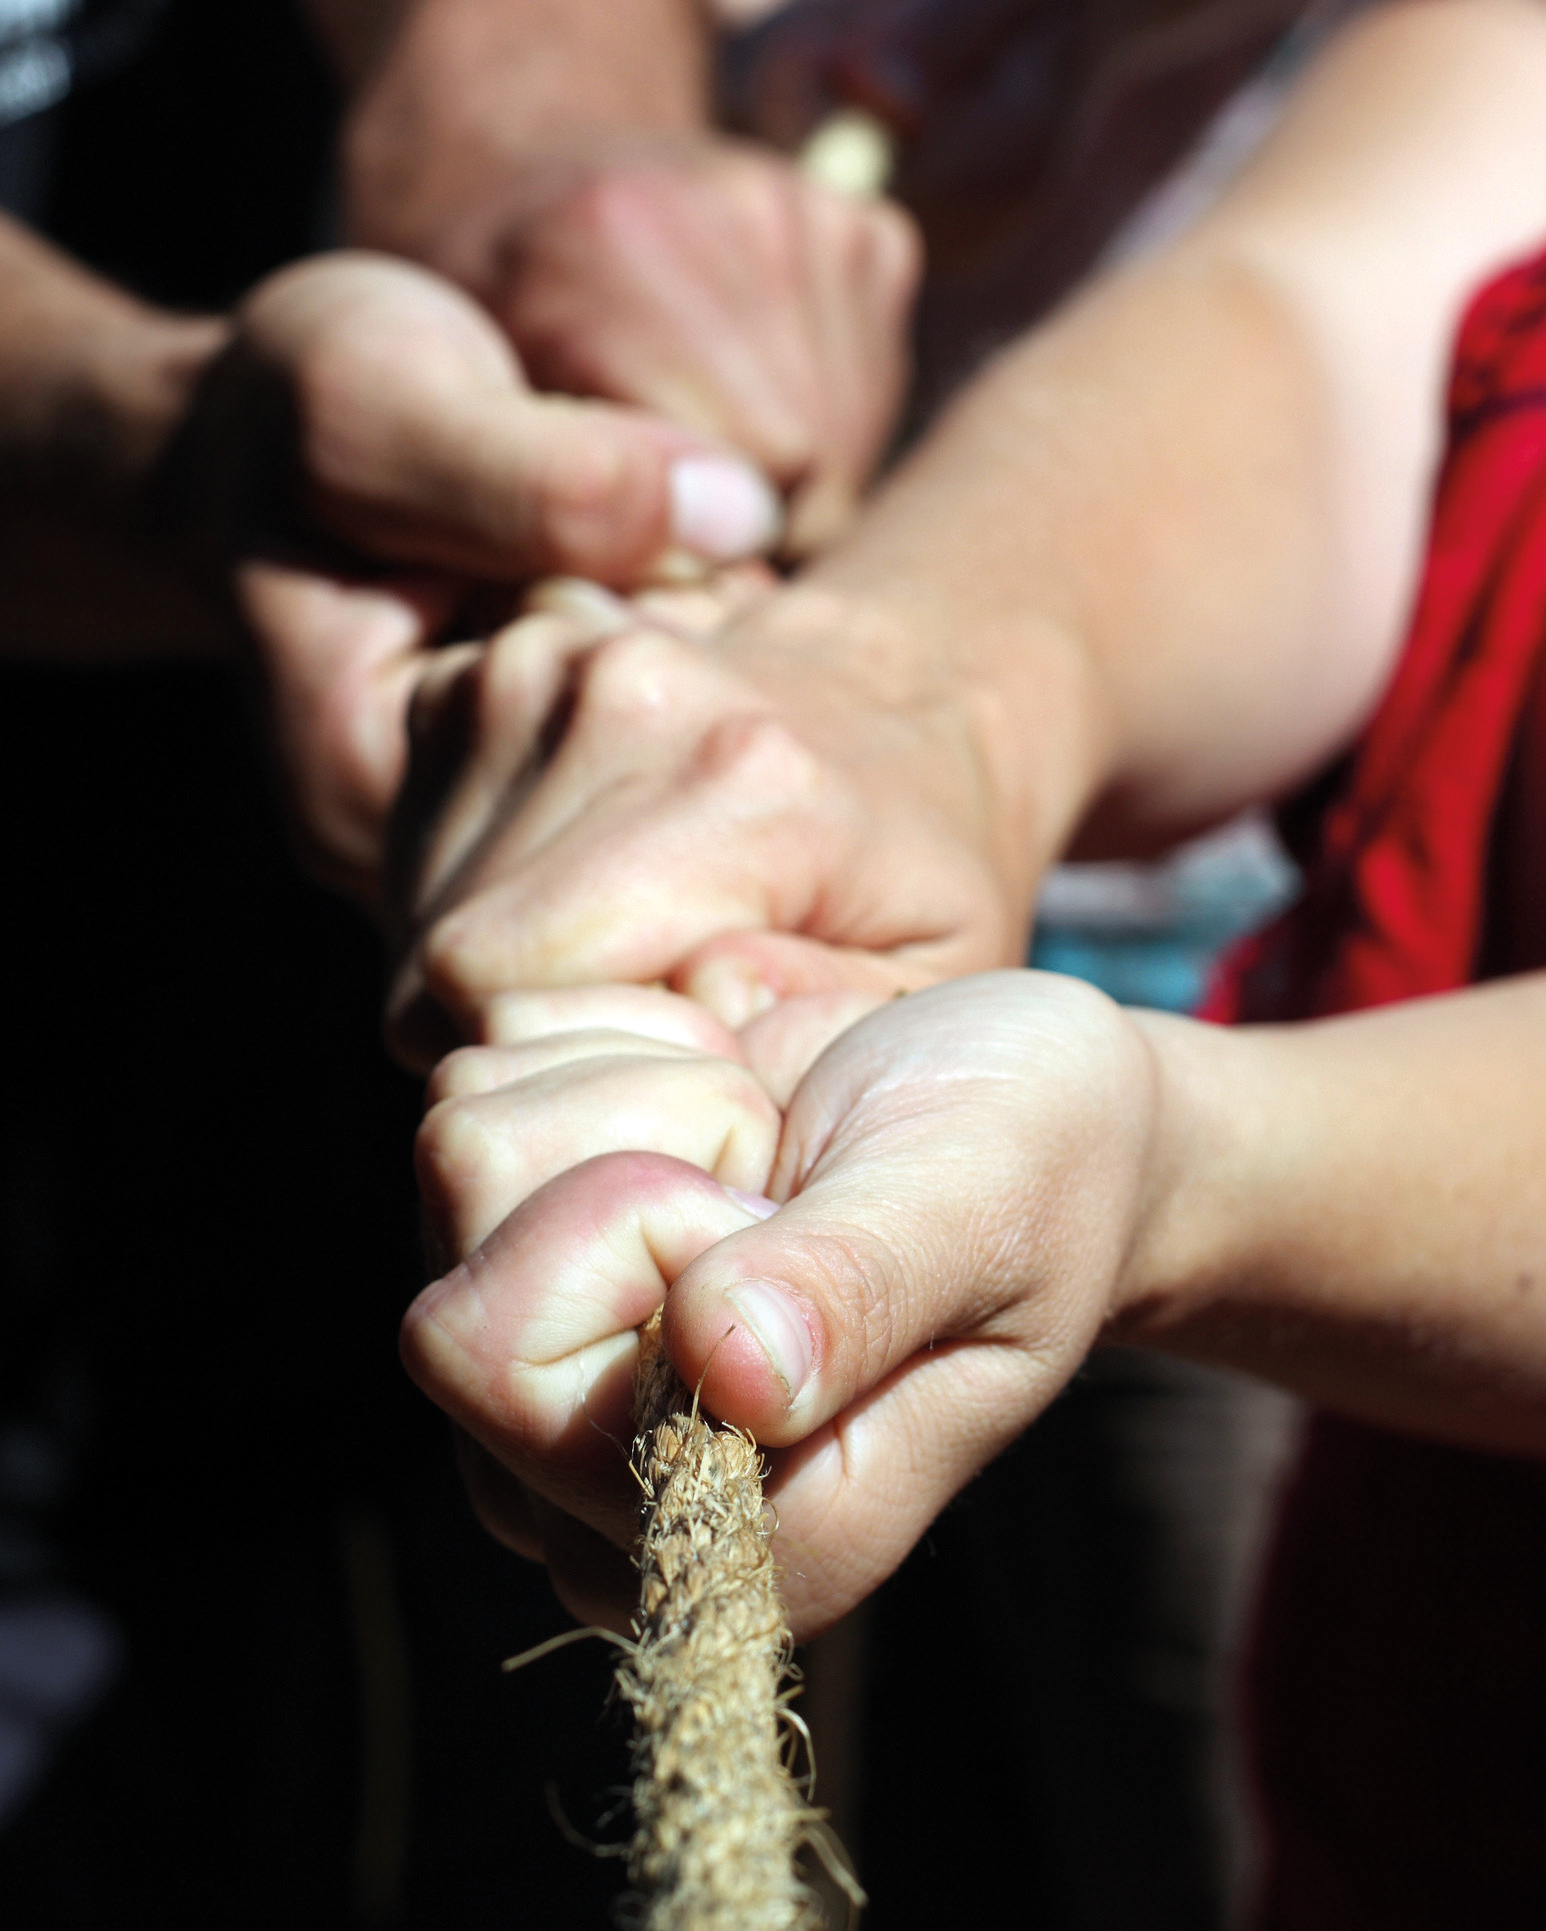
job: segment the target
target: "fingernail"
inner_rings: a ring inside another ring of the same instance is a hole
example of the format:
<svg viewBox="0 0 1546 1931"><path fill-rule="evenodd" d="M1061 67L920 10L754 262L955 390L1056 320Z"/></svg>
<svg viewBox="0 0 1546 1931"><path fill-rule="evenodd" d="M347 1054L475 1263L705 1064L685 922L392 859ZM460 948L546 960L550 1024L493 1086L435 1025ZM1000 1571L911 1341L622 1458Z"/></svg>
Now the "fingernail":
<svg viewBox="0 0 1546 1931"><path fill-rule="evenodd" d="M810 1375L814 1354L810 1331L800 1311L786 1290L774 1283L753 1280L744 1282L727 1291L725 1297L764 1351L790 1402L797 1398Z"/></svg>
<svg viewBox="0 0 1546 1931"><path fill-rule="evenodd" d="M778 1203L766 1197L731 1187L726 1187L725 1192L748 1212L752 1214L759 1220L764 1220L778 1211Z"/></svg>
<svg viewBox="0 0 1546 1931"><path fill-rule="evenodd" d="M684 990L732 1031L738 1031L778 1004L777 994L758 974L743 963L726 959L711 960L691 973Z"/></svg>
<svg viewBox="0 0 1546 1931"><path fill-rule="evenodd" d="M749 465L720 456L690 456L677 459L670 472L673 540L682 547L721 562L760 553L772 547L779 534L782 519L778 499L766 481Z"/></svg>

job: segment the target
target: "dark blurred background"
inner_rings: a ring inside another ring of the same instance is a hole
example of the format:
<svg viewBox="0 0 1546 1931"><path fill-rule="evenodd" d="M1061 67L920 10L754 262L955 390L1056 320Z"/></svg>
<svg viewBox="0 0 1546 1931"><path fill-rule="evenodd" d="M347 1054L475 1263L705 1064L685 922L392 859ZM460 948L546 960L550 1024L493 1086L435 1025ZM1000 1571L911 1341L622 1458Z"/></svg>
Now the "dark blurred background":
<svg viewBox="0 0 1546 1931"><path fill-rule="evenodd" d="M576 1650L511 1680L497 1662L564 1624L542 1577L483 1537L463 1501L443 1423L406 1381L395 1358L396 1321L422 1279L410 1158L419 1094L391 1068L379 1040L380 949L364 919L302 879L288 854L236 681L222 669L171 663L154 669L0 670L0 852L5 1090L0 1139L0 1915L10 1931L201 1927L602 1925L617 1870L563 1841L543 1794L551 1778L577 1829L592 1832L624 1770L619 1726L602 1714L609 1657ZM196 310L218 306L325 236L334 92L286 0L170 0L132 63L0 136L0 170L23 214L80 257L151 298Z"/></svg>

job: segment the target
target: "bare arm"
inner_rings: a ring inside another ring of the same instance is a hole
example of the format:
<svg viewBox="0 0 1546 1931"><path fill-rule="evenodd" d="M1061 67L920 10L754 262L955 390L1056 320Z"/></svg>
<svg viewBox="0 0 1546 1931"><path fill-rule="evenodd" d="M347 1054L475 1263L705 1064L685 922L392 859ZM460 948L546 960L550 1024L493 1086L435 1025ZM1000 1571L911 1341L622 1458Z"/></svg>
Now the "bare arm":
<svg viewBox="0 0 1546 1931"><path fill-rule="evenodd" d="M442 870L420 904L426 937L398 992L405 1013L426 988L472 1038L486 999L507 987L667 977L737 1023L761 1001L832 982L915 984L1018 959L1041 871L1073 842L1088 853L1150 848L1300 781L1350 740L1382 687L1411 593L1442 421L1442 374L1461 305L1486 275L1546 233L1546 11L1534 0L1410 0L1351 28L1306 78L1283 126L1209 221L1160 257L1099 283L991 365L845 539L794 582L711 639L617 637L578 657L565 736L517 811L450 884ZM536 724L514 734L491 714L484 740L530 783Z"/></svg>
<svg viewBox="0 0 1546 1931"><path fill-rule="evenodd" d="M1218 1029L1145 1017L1161 1071L1160 1133L1154 1160L1157 1205L1118 1295L1115 1336L1263 1375L1317 1402L1386 1426L1511 1454L1546 1455L1546 1117L1539 1101L1546 1076L1546 977L1534 975L1369 1014L1289 1027Z"/></svg>
<svg viewBox="0 0 1546 1931"><path fill-rule="evenodd" d="M94 657L151 650L216 648L226 634L221 618L156 547L147 499L152 477L205 369L226 338L226 325L213 318L181 318L147 307L67 260L25 229L0 215L0 500L4 513L0 552L7 593L0 605L0 651L7 655Z"/></svg>
<svg viewBox="0 0 1546 1931"><path fill-rule="evenodd" d="M746 463L644 413L536 397L495 323L452 284L402 262L339 253L271 276L230 318L186 318L149 308L72 263L21 227L0 218L0 650L47 658L200 651L234 642L244 625L271 690L273 720L310 850L333 875L373 894L384 818L405 764L407 697L472 592L566 569L625 583L648 577L666 551L726 559L766 545L776 528L777 505Z"/></svg>
<svg viewBox="0 0 1546 1931"><path fill-rule="evenodd" d="M1038 718L1039 627L1072 640L1087 666L1089 703L1074 727L1088 754L1074 811L1092 850L1161 841L1298 781L1348 741L1383 682L1412 591L1442 420L1442 382L1462 303L1487 276L1546 235L1546 11L1533 0L1416 0L1384 8L1347 32L1305 84L1278 133L1209 220L1161 257L1098 285L991 368L845 547L812 578L969 639L967 667L1008 697L1016 719ZM1025 839L1047 804L1019 786ZM1035 724L1008 756L1034 763Z"/></svg>

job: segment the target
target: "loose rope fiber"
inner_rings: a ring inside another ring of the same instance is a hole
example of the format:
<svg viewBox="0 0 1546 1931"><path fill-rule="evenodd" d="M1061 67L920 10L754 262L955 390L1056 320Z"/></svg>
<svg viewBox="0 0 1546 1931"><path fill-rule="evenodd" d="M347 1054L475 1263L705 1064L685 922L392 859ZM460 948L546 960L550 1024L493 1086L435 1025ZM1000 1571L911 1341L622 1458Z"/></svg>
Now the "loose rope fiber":
<svg viewBox="0 0 1546 1931"><path fill-rule="evenodd" d="M658 1319L643 1333L635 1399L634 1467L644 1495L636 1642L617 1671L618 1685L635 1716L633 1754L635 1827L627 1867L640 1902L640 1931L821 1931L822 1908L795 1868L801 1843L824 1835L821 1812L812 1810L790 1773L791 1719L787 1704L792 1642L777 1585L762 1487L763 1464L754 1442L738 1430L709 1425L658 1343Z"/></svg>

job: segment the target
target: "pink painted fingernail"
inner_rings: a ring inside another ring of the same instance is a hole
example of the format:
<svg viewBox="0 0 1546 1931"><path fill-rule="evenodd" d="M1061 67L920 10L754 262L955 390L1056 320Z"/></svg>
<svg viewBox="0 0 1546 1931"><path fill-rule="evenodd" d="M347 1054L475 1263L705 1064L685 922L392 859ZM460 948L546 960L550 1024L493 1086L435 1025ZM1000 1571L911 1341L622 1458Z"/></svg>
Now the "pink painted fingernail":
<svg viewBox="0 0 1546 1931"><path fill-rule="evenodd" d="M761 553L773 547L783 522L780 502L770 486L752 466L723 456L686 456L672 464L670 478L673 541L677 546L716 561L729 561Z"/></svg>
<svg viewBox="0 0 1546 1931"><path fill-rule="evenodd" d="M810 1375L815 1354L810 1329L799 1306L785 1288L775 1283L750 1279L727 1291L725 1298L760 1345L791 1403L798 1397Z"/></svg>

